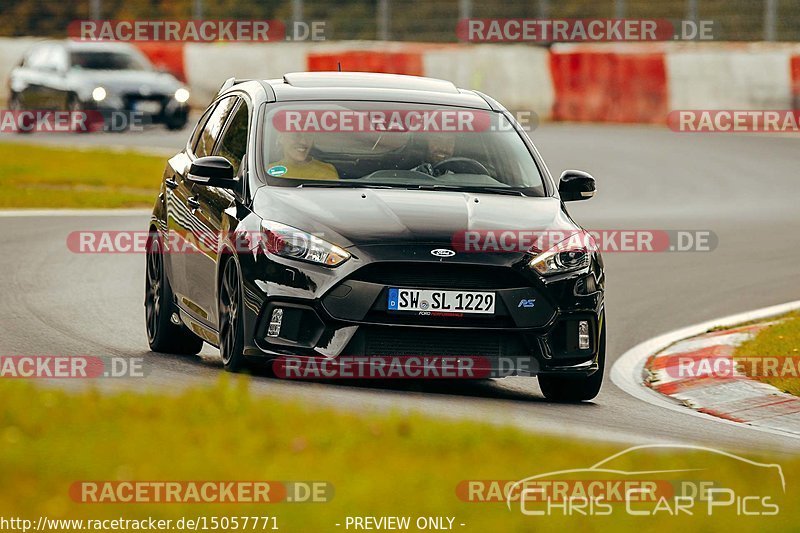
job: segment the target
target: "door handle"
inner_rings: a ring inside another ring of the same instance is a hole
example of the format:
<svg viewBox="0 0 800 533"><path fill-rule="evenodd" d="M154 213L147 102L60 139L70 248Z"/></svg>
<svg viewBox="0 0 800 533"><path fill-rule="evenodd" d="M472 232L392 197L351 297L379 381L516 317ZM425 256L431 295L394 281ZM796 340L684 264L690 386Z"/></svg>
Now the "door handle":
<svg viewBox="0 0 800 533"><path fill-rule="evenodd" d="M169 189L174 189L178 187L178 185L177 181L172 178L168 178L165 180L165 184Z"/></svg>
<svg viewBox="0 0 800 533"><path fill-rule="evenodd" d="M200 207L200 202L194 197L190 197L186 199L188 204L192 209L199 209Z"/></svg>

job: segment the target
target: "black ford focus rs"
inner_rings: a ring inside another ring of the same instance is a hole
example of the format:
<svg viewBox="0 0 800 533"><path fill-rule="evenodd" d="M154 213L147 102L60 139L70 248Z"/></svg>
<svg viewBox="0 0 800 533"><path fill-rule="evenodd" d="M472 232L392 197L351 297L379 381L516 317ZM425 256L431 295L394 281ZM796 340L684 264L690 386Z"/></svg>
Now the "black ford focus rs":
<svg viewBox="0 0 800 533"><path fill-rule="evenodd" d="M148 338L152 351L197 354L204 342L219 347L225 368L236 371L258 358L273 362L287 357L333 364L353 356L368 361L393 356L473 358L489 368L481 376L536 375L546 398L575 402L594 398L601 387L605 358L604 275L601 255L566 211L565 202L590 198L595 192L594 178L581 171L565 171L557 185L531 141L509 112L488 96L440 80L394 75L332 72L288 74L281 80L228 80L200 119L184 150L169 159L149 227L145 305Z"/></svg>

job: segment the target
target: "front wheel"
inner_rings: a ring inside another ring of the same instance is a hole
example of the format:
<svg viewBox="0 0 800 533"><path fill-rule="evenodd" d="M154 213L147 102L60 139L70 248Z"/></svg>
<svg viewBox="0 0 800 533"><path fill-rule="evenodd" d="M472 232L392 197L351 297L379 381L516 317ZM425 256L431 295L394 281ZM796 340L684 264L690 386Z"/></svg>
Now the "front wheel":
<svg viewBox="0 0 800 533"><path fill-rule="evenodd" d="M148 342L151 350L157 352L190 355L195 355L201 350L204 341L192 333L182 324L175 324L171 321L173 312L172 295L164 269L163 252L161 241L157 233L151 233L147 242L147 258L145 282L145 313Z"/></svg>
<svg viewBox="0 0 800 533"><path fill-rule="evenodd" d="M538 378L540 388L546 399L559 402L579 402L591 400L596 397L600 390L602 384L604 371L606 346L605 321L603 315L598 350L598 370L590 376L573 376L541 374Z"/></svg>
<svg viewBox="0 0 800 533"><path fill-rule="evenodd" d="M17 93L11 93L9 100L9 109L16 115L15 119L17 122L14 132L18 134L27 134L32 132L33 130L35 119L21 116L18 114L24 110L20 97Z"/></svg>
<svg viewBox="0 0 800 533"><path fill-rule="evenodd" d="M244 369L247 365L247 361L243 352L244 348L244 326L242 318L243 313L241 284L236 261L230 258L224 265L223 274L220 281L218 307L220 342L220 353L226 370L237 372Z"/></svg>
<svg viewBox="0 0 800 533"><path fill-rule="evenodd" d="M166 128L170 131L174 131L181 130L187 125L188 121L188 112L176 112L166 118L165 123Z"/></svg>
<svg viewBox="0 0 800 533"><path fill-rule="evenodd" d="M86 111L85 106L76 94L70 94L67 99L66 104L66 108L69 113L74 116L82 113L84 118L82 122L73 122L72 133L88 133L97 130L102 130L105 126L104 122L96 111Z"/></svg>

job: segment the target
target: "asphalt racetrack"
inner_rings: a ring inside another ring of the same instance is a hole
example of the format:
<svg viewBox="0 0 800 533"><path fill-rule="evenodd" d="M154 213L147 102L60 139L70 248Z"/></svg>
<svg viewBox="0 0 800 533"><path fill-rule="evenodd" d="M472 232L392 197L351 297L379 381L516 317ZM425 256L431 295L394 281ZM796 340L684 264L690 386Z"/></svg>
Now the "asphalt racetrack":
<svg viewBox="0 0 800 533"><path fill-rule="evenodd" d="M253 391L345 409L410 409L444 417L467 417L539 431L625 442L699 443L736 450L762 449L798 453L800 440L676 413L641 401L614 386L608 376L615 359L630 347L666 331L734 313L800 299L800 191L797 166L798 138L789 136L677 133L658 127L547 124L531 134L556 177L567 167L589 171L597 178L598 194L592 201L569 204L571 215L588 229L673 229L713 231L720 243L712 252L654 253L606 253L608 346L607 379L600 394L591 404L563 405L544 401L534 378L511 378L485 382L325 383L291 382L258 376L253 379ZM158 388L171 391L193 384L215 382L223 369L216 350L206 347L199 358L149 353L145 333L143 304L144 256L135 254L73 254L66 248L67 233L77 230L146 230L146 211L104 215L0 216L0 318L5 330L0 336L0 353L10 355L117 355L145 358L147 378L100 381L99 388ZM182 147L190 130L171 134L161 129L125 134L4 136L2 140L81 145L104 144L142 148L167 154Z"/></svg>

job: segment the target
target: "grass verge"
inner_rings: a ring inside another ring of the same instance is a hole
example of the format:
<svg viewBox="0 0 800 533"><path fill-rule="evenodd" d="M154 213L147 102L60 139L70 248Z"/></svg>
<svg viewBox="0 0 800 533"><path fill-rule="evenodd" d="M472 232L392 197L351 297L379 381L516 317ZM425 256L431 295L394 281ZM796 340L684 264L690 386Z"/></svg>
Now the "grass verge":
<svg viewBox="0 0 800 533"><path fill-rule="evenodd" d="M790 358L786 361L800 362L800 313L796 312L788 315L773 325L769 326L757 333L754 338L743 343L736 350L734 356L736 359L766 357L777 359ZM755 375L751 376L770 384L786 392L796 395L800 395L800 375L793 375L789 372L782 377ZM741 365L745 371L752 371L755 367L751 365ZM791 368L797 369L797 365L793 364Z"/></svg>
<svg viewBox="0 0 800 533"><path fill-rule="evenodd" d="M141 154L131 151L115 151L101 148L75 149L0 142L0 208L98 208L151 207L155 199L165 164L165 157Z"/></svg>
<svg viewBox="0 0 800 533"><path fill-rule="evenodd" d="M705 480L735 488L737 496L767 496L780 507L776 516L741 516L733 503L708 514L705 503L699 502L690 515L675 516L664 509L654 516L629 516L623 503L615 504L609 516L585 516L556 509L548 516L525 516L516 505L509 511L503 503L464 502L455 490L462 480L515 480L546 472L587 467L626 447L531 434L480 423L441 421L417 415L349 414L251 395L245 379L222 379L217 386L191 390L177 395L84 392L70 393L51 387L41 388L19 380L0 380L0 473L0 516L67 518L71 519L142 518L150 516L165 519L204 516L276 516L279 528L286 531L345 531L347 516L453 516L455 531L524 531L572 528L588 531L647 531L700 530L706 531L787 530L794 528L800 518L795 487L800 474L800 458L782 462L788 489L784 495L773 472L719 456L683 450L666 453L641 452L616 461L613 466L625 471L684 470L671 480ZM223 504L79 504L68 496L70 484L87 480L323 480L334 485L334 498L326 503ZM748 501L748 511L765 510L762 500ZM665 474L650 474L646 479L666 479ZM653 511L655 502L635 508ZM569 474L566 479L577 479L580 474Z"/></svg>

